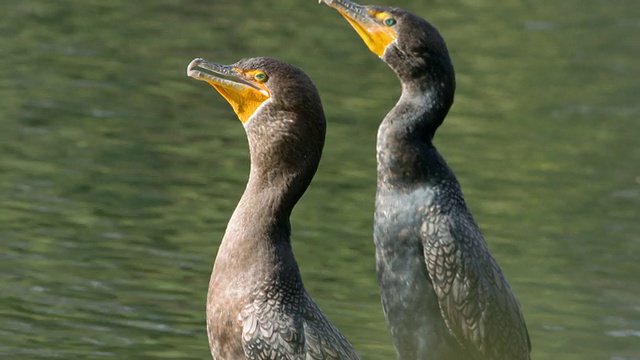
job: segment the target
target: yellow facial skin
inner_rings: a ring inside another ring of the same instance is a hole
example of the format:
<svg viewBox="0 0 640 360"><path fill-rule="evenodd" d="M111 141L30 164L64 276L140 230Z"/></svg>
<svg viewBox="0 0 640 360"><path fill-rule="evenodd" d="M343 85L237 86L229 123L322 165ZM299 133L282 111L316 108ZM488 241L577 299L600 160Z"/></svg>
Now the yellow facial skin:
<svg viewBox="0 0 640 360"><path fill-rule="evenodd" d="M390 44L395 40L397 36L394 29L384 24L384 20L391 17L385 13L369 14L381 23L370 21L359 21L351 17L346 13L340 10L338 10L341 14L352 26L360 36L371 51L380 57L383 56L384 52L389 44Z"/></svg>
<svg viewBox="0 0 640 360"><path fill-rule="evenodd" d="M248 70L236 68L209 62L203 59L194 59L187 68L187 75L201 81L206 81L218 91L228 102L232 107L241 122L244 124L251 118L261 104L270 98L270 92L265 83L268 78L264 71L252 69ZM209 71L204 72L196 68Z"/></svg>
<svg viewBox="0 0 640 360"><path fill-rule="evenodd" d="M392 15L385 12L377 12L355 3L348 0L321 0L326 4L336 9L352 26L360 36L371 51L380 57L382 57L387 47L397 38L397 34L394 28L395 20Z"/></svg>
<svg viewBox="0 0 640 360"><path fill-rule="evenodd" d="M259 90L254 87L222 84L214 79L206 79L206 81L216 89L230 104L240 120L243 124L247 122L249 118L253 115L259 106L270 97L269 92L265 85L254 77L257 74L263 74L262 72L255 70L244 71L240 69L234 68L235 71L249 81L253 81L254 85L262 90Z"/></svg>

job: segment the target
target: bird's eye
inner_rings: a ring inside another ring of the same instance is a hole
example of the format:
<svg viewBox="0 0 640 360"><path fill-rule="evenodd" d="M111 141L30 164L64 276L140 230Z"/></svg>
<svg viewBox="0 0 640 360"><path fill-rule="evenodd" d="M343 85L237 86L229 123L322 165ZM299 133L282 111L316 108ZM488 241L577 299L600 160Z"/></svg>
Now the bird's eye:
<svg viewBox="0 0 640 360"><path fill-rule="evenodd" d="M392 26L396 24L396 20L393 18L388 18L384 20L384 24L388 26Z"/></svg>
<svg viewBox="0 0 640 360"><path fill-rule="evenodd" d="M254 78L256 81L263 82L267 80L267 75L265 73L261 72L257 72L254 76Z"/></svg>

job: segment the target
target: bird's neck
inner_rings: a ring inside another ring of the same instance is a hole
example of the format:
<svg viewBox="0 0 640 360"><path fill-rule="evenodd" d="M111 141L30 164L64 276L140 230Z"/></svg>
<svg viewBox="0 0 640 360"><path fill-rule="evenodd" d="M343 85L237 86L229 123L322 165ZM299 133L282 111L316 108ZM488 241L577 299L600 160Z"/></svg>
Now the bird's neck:
<svg viewBox="0 0 640 360"><path fill-rule="evenodd" d="M235 278L246 283L253 283L272 276L276 276L284 270L298 272L290 242L290 215L293 208L308 186L317 165L302 170L296 173L288 173L283 167L264 164L252 154L252 163L248 184L230 220L219 248L214 271L218 276Z"/></svg>
<svg viewBox="0 0 640 360"><path fill-rule="evenodd" d="M439 82L416 82L403 83L402 96L396 105L385 118L378 129L377 148L378 172L378 183L389 186L412 186L417 183L422 184L426 182L437 182L439 177L445 176L448 168L432 142L433 138L438 127L443 121L452 103L452 92Z"/></svg>

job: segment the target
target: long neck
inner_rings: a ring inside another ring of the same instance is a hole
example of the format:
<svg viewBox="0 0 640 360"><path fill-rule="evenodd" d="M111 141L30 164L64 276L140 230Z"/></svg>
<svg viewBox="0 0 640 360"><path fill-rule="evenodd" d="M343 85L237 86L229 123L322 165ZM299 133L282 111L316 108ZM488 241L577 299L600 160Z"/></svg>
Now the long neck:
<svg viewBox="0 0 640 360"><path fill-rule="evenodd" d="M248 184L229 222L218 253L219 258L223 254L233 259L233 263L241 265L256 263L253 257L270 263L277 262L282 255L275 254L274 249L286 250L290 249L290 224L289 217L290 213L283 204L283 188L274 187L268 188L261 186L251 175Z"/></svg>
<svg viewBox="0 0 640 360"><path fill-rule="evenodd" d="M378 129L377 153L378 167L378 183L387 186L411 186L416 183L436 182L443 177L448 177L449 170L444 161L437 151L432 142L436 130L443 121L451 105L453 94L452 90L443 87L442 83L423 79L419 79L411 82L403 82L402 94L400 99L396 105L385 118Z"/></svg>
<svg viewBox="0 0 640 360"><path fill-rule="evenodd" d="M308 186L320 160L308 156L309 163L295 171L283 163L287 155L260 152L264 147L256 147L250 137L251 169L248 184L229 222L219 250L215 265L225 277L231 277L247 283L258 281L270 276L275 276L285 268L290 272L298 270L291 248L290 239L290 215L293 208Z"/></svg>

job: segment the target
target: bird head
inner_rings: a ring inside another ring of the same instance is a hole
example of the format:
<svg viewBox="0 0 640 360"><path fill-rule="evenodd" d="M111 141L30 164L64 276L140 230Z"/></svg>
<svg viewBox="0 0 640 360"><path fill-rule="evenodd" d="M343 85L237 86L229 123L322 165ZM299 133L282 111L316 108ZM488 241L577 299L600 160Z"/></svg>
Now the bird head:
<svg viewBox="0 0 640 360"><path fill-rule="evenodd" d="M187 66L187 75L210 84L227 100L242 123L248 136L251 155L253 164L267 171L278 171L282 174L289 174L297 172L301 169L308 169L313 173L317 167L324 143L326 128L326 123L321 101L315 86L309 77L299 68L276 59L265 57L259 57L241 60L231 65L216 64L200 58L195 59Z"/></svg>
<svg viewBox="0 0 640 360"><path fill-rule="evenodd" d="M426 69L433 69L441 73L440 68L445 67L447 71L451 65L446 44L436 28L425 20L405 10L393 7L366 5L360 5L348 0L319 0L335 9L349 22L372 52L377 55L391 67L402 80L407 80L419 73L424 73Z"/></svg>

